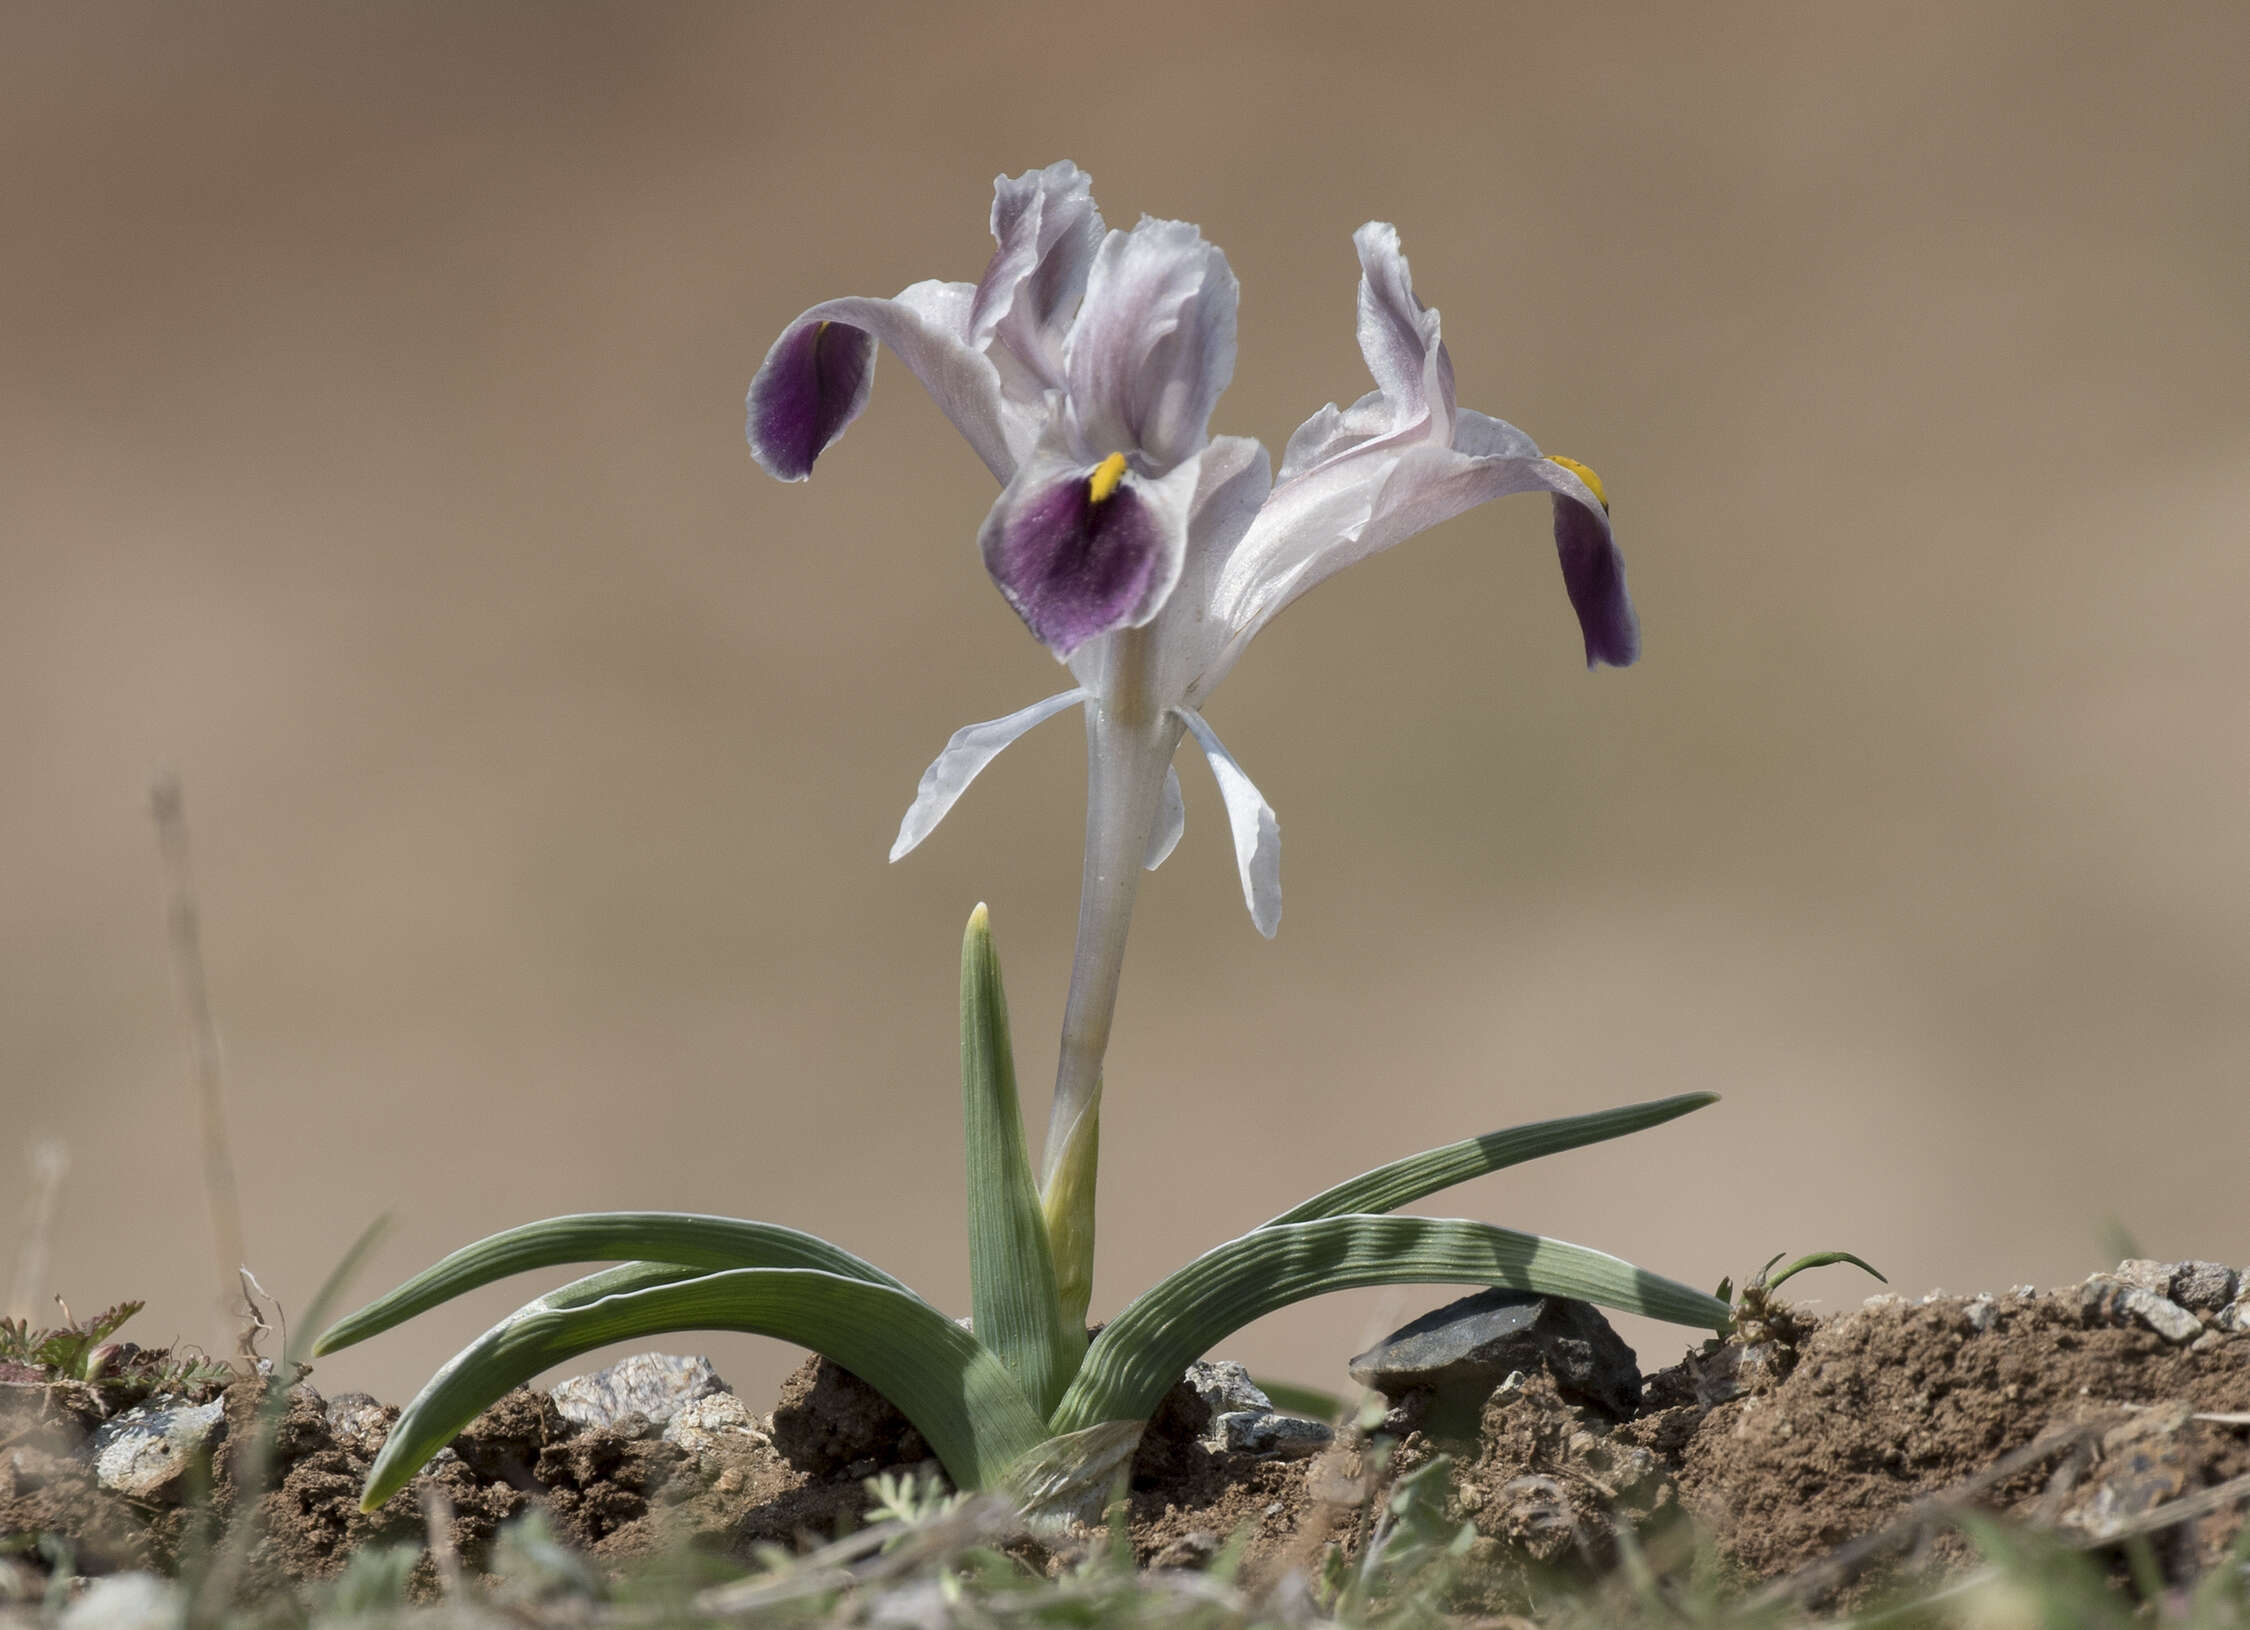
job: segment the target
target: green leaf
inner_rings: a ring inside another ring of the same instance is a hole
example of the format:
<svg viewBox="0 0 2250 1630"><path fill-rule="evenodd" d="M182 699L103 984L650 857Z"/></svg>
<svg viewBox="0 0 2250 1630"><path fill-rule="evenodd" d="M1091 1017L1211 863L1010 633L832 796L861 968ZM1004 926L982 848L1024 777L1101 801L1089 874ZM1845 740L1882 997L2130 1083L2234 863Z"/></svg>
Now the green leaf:
<svg viewBox="0 0 2250 1630"><path fill-rule="evenodd" d="M682 1330L729 1329L776 1337L822 1352L884 1393L924 1435L959 1488L981 1488L1046 1435L1027 1398L994 1356L971 1335L910 1293L886 1285L810 1269L735 1269L678 1279L676 1266L643 1263L599 1273L523 1308L450 1360L406 1407L370 1473L361 1509L372 1511L409 1482L432 1457L494 1400L543 1371L608 1343Z"/></svg>
<svg viewBox="0 0 2250 1630"><path fill-rule="evenodd" d="M1467 1220L1354 1215L1266 1227L1215 1248L1141 1295L1103 1329L1049 1424L1060 1435L1106 1419L1145 1419L1186 1367L1219 1341L1261 1316L1314 1295L1375 1285L1430 1282L1479 1284L1558 1295L1683 1324L1719 1330L1731 1315L1726 1303L1589 1248Z"/></svg>
<svg viewBox="0 0 2250 1630"><path fill-rule="evenodd" d="M972 1316L975 1335L996 1355L1043 1416L1056 1404L1085 1351L1084 1329L1070 1327L1063 1318L1047 1231L1028 1157L1015 1076L1005 994L986 907L980 903L969 920L962 947L961 1032Z"/></svg>
<svg viewBox="0 0 2250 1630"><path fill-rule="evenodd" d="M1700 1091L1583 1115L1538 1122L1496 1131L1392 1162L1336 1185L1272 1219L1266 1227L1344 1215L1384 1214L1445 1188L1517 1164L1654 1127L1717 1101L1717 1095Z"/></svg>
<svg viewBox="0 0 2250 1630"><path fill-rule="evenodd" d="M1759 1282L1768 1290L1774 1289L1790 1278L1806 1270L1840 1264L1856 1266L1883 1283L1888 1283L1887 1277L1859 1256L1843 1251L1827 1251L1808 1254L1770 1278L1762 1271ZM1768 1270L1781 1259L1778 1255L1766 1265Z"/></svg>
<svg viewBox="0 0 2250 1630"><path fill-rule="evenodd" d="M316 1330L328 1320L335 1306L374 1248L389 1230L391 1219L387 1212L374 1218L339 1259L317 1290L303 1315L302 1328L307 1331ZM293 1369L306 1355L301 1345L304 1338L301 1334L285 1342L284 1369Z"/></svg>
<svg viewBox="0 0 2250 1630"><path fill-rule="evenodd" d="M649 1259L702 1270L755 1267L816 1269L904 1291L902 1283L850 1253L812 1235L773 1224L704 1215L657 1212L619 1212L562 1216L513 1228L466 1246L325 1331L311 1349L316 1357L365 1340L468 1291L519 1272L553 1266L613 1260Z"/></svg>
<svg viewBox="0 0 2250 1630"><path fill-rule="evenodd" d="M1346 1412L1346 1401L1340 1396L1325 1390L1291 1382L1278 1381L1262 1377L1253 1377L1253 1382L1267 1397L1278 1412L1330 1423L1339 1422Z"/></svg>

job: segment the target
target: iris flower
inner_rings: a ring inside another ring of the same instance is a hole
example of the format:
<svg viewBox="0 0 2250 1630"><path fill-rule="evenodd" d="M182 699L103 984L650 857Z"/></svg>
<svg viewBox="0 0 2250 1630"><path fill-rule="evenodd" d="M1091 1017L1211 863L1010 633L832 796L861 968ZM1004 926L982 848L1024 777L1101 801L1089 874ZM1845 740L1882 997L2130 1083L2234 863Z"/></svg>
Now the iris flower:
<svg viewBox="0 0 2250 1630"><path fill-rule="evenodd" d="M1417 300L1394 227L1376 221L1359 228L1358 339L1376 388L1346 408L1325 405L1290 436L1277 473L1255 439L1209 435L1209 420L1235 366L1237 283L1222 253L1191 224L1145 217L1130 230L1106 230L1083 172L1067 161L996 182L990 223L997 247L979 282L918 282L892 299L842 298L810 307L774 341L748 392L748 436L754 456L776 478L799 481L866 406L880 343L913 372L1003 485L978 534L985 569L1034 636L1071 669L1076 685L1006 717L962 728L925 773L890 853L895 862L927 837L985 765L1028 729L1070 708L1082 709L1089 740L1089 796L1080 919L1046 1153L1045 1202L1066 1300L1082 1314L1090 1281L1092 1188L1101 1074L1139 872L1163 862L1185 824L1174 752L1191 735L1211 766L1229 819L1244 896L1259 932L1271 937L1280 922L1279 827L1272 810L1199 711L1257 632L1297 597L1338 571L1495 497L1548 493L1565 590L1580 622L1588 665L1630 665L1640 637L1599 477L1581 463L1544 454L1524 431L1458 405L1437 311Z"/></svg>

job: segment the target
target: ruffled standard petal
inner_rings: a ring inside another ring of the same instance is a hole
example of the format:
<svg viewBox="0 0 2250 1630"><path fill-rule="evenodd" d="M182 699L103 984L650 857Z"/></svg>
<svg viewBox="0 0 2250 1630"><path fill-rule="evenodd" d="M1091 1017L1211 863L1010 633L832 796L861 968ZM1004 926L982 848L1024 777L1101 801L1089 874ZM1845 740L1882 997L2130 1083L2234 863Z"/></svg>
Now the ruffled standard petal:
<svg viewBox="0 0 2250 1630"><path fill-rule="evenodd" d="M1063 388L1063 345L1105 226L1091 196L1091 178L1067 159L1014 178L996 177L990 229L998 246L974 292L967 329L968 343L983 351L996 337L1035 385L1055 389Z"/></svg>
<svg viewBox="0 0 2250 1630"><path fill-rule="evenodd" d="M1358 294L1358 336L1362 353L1389 412L1393 432L1427 424L1428 440L1451 441L1455 402L1452 366L1442 341L1440 314L1418 301L1395 226L1385 222L1367 222L1353 235L1362 270Z"/></svg>
<svg viewBox="0 0 2250 1630"><path fill-rule="evenodd" d="M1160 867L1176 848L1184 832L1185 820L1184 800L1176 768L1168 767L1157 821L1152 831L1148 854L1144 862L1144 869L1152 872Z"/></svg>
<svg viewBox="0 0 2250 1630"><path fill-rule="evenodd" d="M1049 444L1026 465L995 504L980 533L980 550L991 578L1037 638L1065 661L1086 642L1121 628L1139 626L1155 616L1178 580L1185 543L1186 513L1198 469L1192 461L1157 481L1130 473L1123 454L1112 454L1089 468Z"/></svg>
<svg viewBox="0 0 2250 1630"><path fill-rule="evenodd" d="M1256 927L1263 937L1273 938L1278 929L1282 906L1279 876L1280 841L1277 817L1205 720L1190 708L1174 708L1173 713L1183 721L1205 753L1227 809L1245 900Z"/></svg>
<svg viewBox="0 0 2250 1630"><path fill-rule="evenodd" d="M1084 448L1138 453L1135 463L1154 475L1185 461L1205 444L1211 413L1231 377L1236 353L1237 282L1223 255L1193 224L1144 218L1131 232L1112 231L1103 242L1089 274L1084 301L1065 347L1068 394Z"/></svg>
<svg viewBox="0 0 2250 1630"><path fill-rule="evenodd" d="M991 361L966 342L967 285L929 283L914 285L892 300L848 296L808 308L774 343L749 387L746 434L755 459L772 475L787 482L807 479L817 458L864 409L872 387L876 342L889 346L910 369L999 480L1006 482L1016 469L999 375Z"/></svg>
<svg viewBox="0 0 2250 1630"><path fill-rule="evenodd" d="M1003 718L967 726L957 731L921 777L915 798L904 817L888 858L894 863L913 850L933 831L973 780L1005 748L1034 727L1070 707L1083 704L1090 694L1083 689L1074 689L1050 697Z"/></svg>

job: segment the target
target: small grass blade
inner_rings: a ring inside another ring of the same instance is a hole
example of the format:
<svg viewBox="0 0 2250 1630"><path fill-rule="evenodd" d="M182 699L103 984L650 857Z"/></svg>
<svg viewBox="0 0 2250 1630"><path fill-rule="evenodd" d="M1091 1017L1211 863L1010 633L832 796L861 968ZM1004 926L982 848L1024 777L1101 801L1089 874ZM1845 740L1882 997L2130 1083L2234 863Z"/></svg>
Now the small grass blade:
<svg viewBox="0 0 2250 1630"><path fill-rule="evenodd" d="M1448 1187L1514 1165L1654 1127L1718 1101L1716 1094L1700 1091L1578 1116L1549 1120L1496 1131L1392 1162L1336 1185L1270 1220L1269 1227L1343 1215L1384 1214Z"/></svg>
<svg viewBox="0 0 2250 1630"><path fill-rule="evenodd" d="M1047 1435L1028 1399L988 1349L919 1298L890 1286L809 1269L735 1269L664 1283L678 1269L646 1262L591 1277L530 1305L495 1326L444 1366L405 1409L371 1471L361 1508L371 1512L408 1483L434 1455L494 1400L543 1371L608 1343L682 1330L725 1329L777 1337L826 1354L881 1391L920 1429L959 1488L979 1489Z"/></svg>
<svg viewBox="0 0 2250 1630"><path fill-rule="evenodd" d="M815 1269L913 1294L903 1284L853 1254L810 1234L769 1223L684 1213L620 1212L570 1215L519 1226L466 1246L326 1330L311 1349L317 1357L370 1338L472 1289L519 1272L568 1264L646 1259L707 1271L751 1267Z"/></svg>
<svg viewBox="0 0 2250 1630"><path fill-rule="evenodd" d="M1824 1251L1806 1255L1770 1278L1761 1273L1760 1281L1768 1291L1773 1290L1792 1277L1807 1270L1833 1265L1846 1264L1857 1267L1883 1283L1888 1283L1887 1277L1859 1256L1846 1251ZM1773 1262L1768 1262L1767 1271L1772 1268Z"/></svg>
<svg viewBox="0 0 2250 1630"><path fill-rule="evenodd" d="M1705 1329L1723 1329L1732 1311L1724 1302L1586 1247L1466 1220L1387 1216L1344 1216L1266 1227L1215 1248L1141 1295L1104 1328L1051 1420L1051 1430L1060 1435L1109 1419L1145 1419L1185 1367L1233 1332L1272 1311L1318 1294L1377 1285L1427 1282L1480 1284L1552 1294Z"/></svg>
<svg viewBox="0 0 2250 1630"><path fill-rule="evenodd" d="M1315 1387L1254 1376L1253 1381L1279 1412L1330 1423L1338 1422L1344 1417L1347 1407L1345 1399L1339 1395Z"/></svg>
<svg viewBox="0 0 2250 1630"><path fill-rule="evenodd" d="M1059 1298L1050 1244L1026 1148L1003 983L986 907L981 903L971 915L961 951L961 1034L973 1330L1023 1388L1043 1418L1059 1399L1085 1351L1084 1329L1067 1327Z"/></svg>

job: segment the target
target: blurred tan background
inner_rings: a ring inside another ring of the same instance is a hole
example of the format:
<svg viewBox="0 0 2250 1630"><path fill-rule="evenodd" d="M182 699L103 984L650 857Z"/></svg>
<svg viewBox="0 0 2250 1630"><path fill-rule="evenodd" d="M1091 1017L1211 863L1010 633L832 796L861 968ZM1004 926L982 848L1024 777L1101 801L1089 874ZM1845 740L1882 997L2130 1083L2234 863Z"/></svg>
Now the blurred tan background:
<svg viewBox="0 0 2250 1630"><path fill-rule="evenodd" d="M146 789L168 767L185 777L254 1268L296 1310L369 1217L397 1211L366 1293L488 1229L568 1209L646 1205L763 1215L838 1237L952 1305L965 1300L954 1015L957 933L975 900L994 905L1035 1117L1042 1120L1075 900L1083 738L1058 723L1007 755L909 862L883 856L919 773L956 725L1013 710L1061 682L975 564L989 478L893 360L869 413L803 488L768 481L742 446L741 393L777 327L815 298L979 273L992 174L1076 157L1114 223L1147 211L1200 221L1242 278L1241 363L1218 427L1267 439L1365 386L1352 332L1354 226L1396 220L1473 406L1512 419L1608 479L1648 634L1641 668L1586 675L1537 501L1481 510L1316 593L1263 638L1209 711L1284 822L1287 920L1271 946L1249 927L1209 778L1188 763L1189 837L1144 893L1112 1060L1099 1312L1204 1246L1375 1160L1513 1121L1699 1087L1727 1102L1671 1129L1461 1190L1457 1209L1605 1247L1706 1285L1781 1250L1850 1246L1918 1293L2082 1276L2120 1225L2151 1252L2250 1259L2250 641L2250 15L2239 6L1333 6L14 6L0 44L0 462L0 1094L11 1241L28 1146L60 1137L73 1154L43 1287L88 1307L145 1295L138 1337L214 1340L211 1248ZM1325 1383L1378 1327L1443 1299L1427 1289L1308 1304L1229 1344L1255 1366ZM398 1396L545 1275L324 1363L320 1383ZM679 1337L756 1394L794 1360L774 1343ZM1685 1336L1634 1326L1652 1363Z"/></svg>

